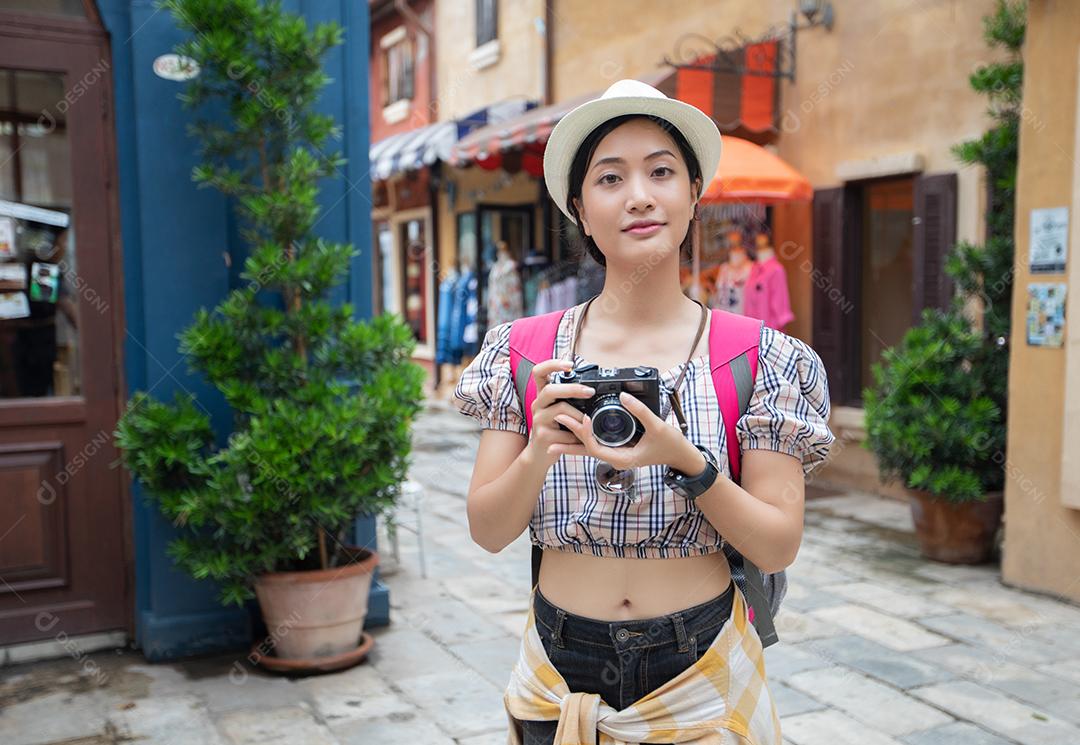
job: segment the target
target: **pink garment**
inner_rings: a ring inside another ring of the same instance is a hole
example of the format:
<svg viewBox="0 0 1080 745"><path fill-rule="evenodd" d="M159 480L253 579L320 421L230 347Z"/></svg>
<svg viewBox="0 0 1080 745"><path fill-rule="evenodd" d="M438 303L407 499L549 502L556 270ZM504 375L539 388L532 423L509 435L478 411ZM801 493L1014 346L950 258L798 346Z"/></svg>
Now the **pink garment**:
<svg viewBox="0 0 1080 745"><path fill-rule="evenodd" d="M791 310L785 269L775 256L764 261L755 263L745 287L743 314L750 317L761 319L771 328L781 330L795 318Z"/></svg>

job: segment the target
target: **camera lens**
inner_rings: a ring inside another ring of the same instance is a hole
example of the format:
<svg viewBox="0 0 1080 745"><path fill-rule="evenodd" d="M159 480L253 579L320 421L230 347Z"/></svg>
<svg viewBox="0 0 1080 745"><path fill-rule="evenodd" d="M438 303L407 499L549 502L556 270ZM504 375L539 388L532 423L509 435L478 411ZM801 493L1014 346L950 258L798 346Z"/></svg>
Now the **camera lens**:
<svg viewBox="0 0 1080 745"><path fill-rule="evenodd" d="M614 447L622 445L629 441L635 433L636 425L633 416L623 407L617 403L606 403L596 409L593 416L593 432L598 441L608 446Z"/></svg>
<svg viewBox="0 0 1080 745"><path fill-rule="evenodd" d="M616 433L623 428L624 424L620 417L616 414L611 412L606 412L599 422L599 425L602 430L607 433Z"/></svg>

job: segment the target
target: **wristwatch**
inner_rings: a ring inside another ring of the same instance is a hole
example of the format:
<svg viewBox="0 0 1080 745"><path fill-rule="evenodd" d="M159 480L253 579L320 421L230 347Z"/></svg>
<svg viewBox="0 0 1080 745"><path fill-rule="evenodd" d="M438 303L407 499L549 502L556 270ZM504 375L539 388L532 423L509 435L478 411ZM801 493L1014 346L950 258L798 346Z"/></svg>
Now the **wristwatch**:
<svg viewBox="0 0 1080 745"><path fill-rule="evenodd" d="M719 474L719 468L715 456L708 448L696 444L694 445L703 455L706 462L704 470L696 475L689 475L668 466L664 475L664 484L681 496L692 501L710 488Z"/></svg>

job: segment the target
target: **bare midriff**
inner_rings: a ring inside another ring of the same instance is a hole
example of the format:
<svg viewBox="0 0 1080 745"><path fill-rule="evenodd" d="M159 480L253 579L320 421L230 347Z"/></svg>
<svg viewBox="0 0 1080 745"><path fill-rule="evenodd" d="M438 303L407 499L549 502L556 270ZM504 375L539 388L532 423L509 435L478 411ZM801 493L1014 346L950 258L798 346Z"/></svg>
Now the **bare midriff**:
<svg viewBox="0 0 1080 745"><path fill-rule="evenodd" d="M635 620L664 615L709 601L726 592L731 582L730 566L723 552L685 557L639 559L635 558L599 557L570 550L545 549L538 581L540 591L546 599L570 613L600 620ZM576 346L576 351L586 359L602 366L623 367L639 364L655 366L659 370L672 372L687 360L707 354L712 313L706 314L706 321L696 345L692 344L701 321L701 305L689 304L685 318L677 326L686 332L675 336L669 332L649 339L637 329L590 328L589 312L580 330L589 332ZM595 340L610 340L607 345L594 345ZM694 350L687 356L687 348L692 346Z"/></svg>
<svg viewBox="0 0 1080 745"><path fill-rule="evenodd" d="M725 592L731 583L730 567L722 551L704 555L658 559L603 557L564 550L546 549L542 560L538 582L540 591L546 599L567 612L599 620L611 621L644 619L664 615L709 601Z"/></svg>

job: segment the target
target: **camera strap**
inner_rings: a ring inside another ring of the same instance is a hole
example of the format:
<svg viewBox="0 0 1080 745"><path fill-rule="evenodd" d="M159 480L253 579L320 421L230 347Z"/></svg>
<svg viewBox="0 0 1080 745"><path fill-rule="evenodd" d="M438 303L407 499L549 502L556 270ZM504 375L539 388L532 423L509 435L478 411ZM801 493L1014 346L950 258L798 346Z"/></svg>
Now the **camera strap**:
<svg viewBox="0 0 1080 745"><path fill-rule="evenodd" d="M705 330L709 312L707 307L700 301L693 299L701 308L701 318L697 332L688 356L672 389L668 391L669 398L683 435L688 437L688 426L681 405L678 393L687 370ZM576 351L580 330L589 307L598 294L592 297L585 303L575 325L570 353L570 361L573 362L576 358Z"/></svg>

